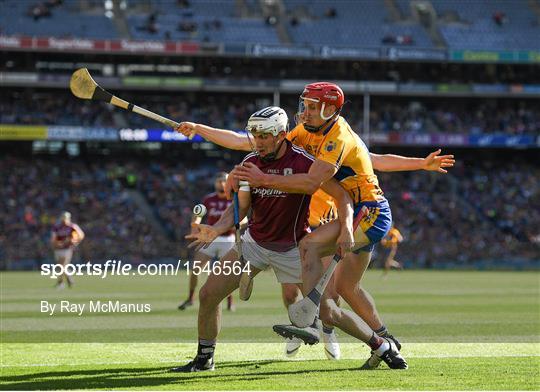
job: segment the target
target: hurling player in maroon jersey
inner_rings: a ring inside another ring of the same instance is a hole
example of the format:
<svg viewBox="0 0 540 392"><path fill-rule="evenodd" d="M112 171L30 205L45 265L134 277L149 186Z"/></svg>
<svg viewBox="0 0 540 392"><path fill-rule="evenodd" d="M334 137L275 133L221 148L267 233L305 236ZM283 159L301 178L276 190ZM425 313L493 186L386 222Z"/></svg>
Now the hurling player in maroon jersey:
<svg viewBox="0 0 540 392"><path fill-rule="evenodd" d="M215 192L209 194L204 197L202 203L206 207L207 215L207 225L212 225L216 223L229 205L231 205L231 201L226 198L224 188L227 177L227 173L221 172L216 175L214 183ZM200 249L194 256L194 262L197 262L200 267L204 268L209 261L219 260L233 247L235 238L233 229L219 236L207 247ZM184 310L188 307L193 305L194 295L198 282L198 275L191 271L189 278L189 289L188 298L178 306L178 310ZM233 296L229 295L227 298L227 310L234 311ZM201 223L202 218L193 214L192 223Z"/></svg>
<svg viewBox="0 0 540 392"><path fill-rule="evenodd" d="M66 265L71 263L74 248L84 239L84 233L80 227L71 221L71 213L66 211L60 215L60 221L52 227L50 243L53 248L55 261L57 264ZM70 288L73 284L73 280L69 275L65 274L58 277L57 286L59 288L64 288L64 277Z"/></svg>

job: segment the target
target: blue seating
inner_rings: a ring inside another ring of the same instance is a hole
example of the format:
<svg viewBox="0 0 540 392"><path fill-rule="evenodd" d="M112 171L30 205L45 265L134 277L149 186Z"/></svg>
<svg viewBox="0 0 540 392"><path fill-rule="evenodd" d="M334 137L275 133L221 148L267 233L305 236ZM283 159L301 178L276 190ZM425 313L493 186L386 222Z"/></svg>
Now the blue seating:
<svg viewBox="0 0 540 392"><path fill-rule="evenodd" d="M87 13L83 13L68 7L69 3L63 5L52 9L50 17L43 17L37 20L27 15L29 7L35 3L24 1L5 1L0 3L0 25L4 34L15 35L69 37L89 38L96 39L117 38L118 34L112 21L103 14Z"/></svg>
<svg viewBox="0 0 540 392"><path fill-rule="evenodd" d="M527 0L514 0L510 1L492 0L457 1L431 0L435 8L440 15L450 11L456 12L464 23L444 25L439 28L450 48L460 49L493 50L536 50L540 49L540 28L535 16L528 6ZM507 20L500 26L493 21L493 14L498 11L504 13Z"/></svg>
<svg viewBox="0 0 540 392"><path fill-rule="evenodd" d="M389 22L389 16L382 0L358 1L336 0L331 2L303 0L289 0L285 2L290 14L300 7L309 12L313 19L302 20L295 26L290 26L289 30L294 42L300 44L346 46L381 46L381 41L384 36L390 34L395 36L402 35L410 35L414 41L413 45L417 47L433 47L431 40L420 26L412 24L398 24ZM325 15L329 8L334 8L336 16L332 18Z"/></svg>
<svg viewBox="0 0 540 392"><path fill-rule="evenodd" d="M251 43L280 44L276 29L264 20L258 0L246 0L246 5L251 12L251 18L240 17L235 0L191 0L188 7L179 7L175 0L130 0L127 12L127 19L131 37L137 39L161 40L165 39L223 43ZM378 47L383 45L382 40L385 36L409 36L413 39L410 45L419 48L432 48L433 44L427 33L419 24L412 21L392 23L383 0L335 0L331 2L320 0L284 0L287 15L299 15L297 25L286 24L293 44L318 46L322 45L364 47ZM449 22L439 19L439 28L450 49L502 50L507 49L540 50L540 26L536 16L529 7L528 0L430 0L439 17L450 11L459 17L459 22ZM10 35L73 37L100 39L119 37L112 20L105 17L103 11L80 12L75 1L70 1L52 9L52 16L34 21L32 17L27 15L31 2L15 0L0 1L0 33ZM395 3L404 15L410 15L410 0L395 0ZM500 27L493 21L493 14L497 11L504 13L507 19ZM148 17L153 13L156 17L156 33L149 32L147 28ZM181 31L177 28L183 23L195 24L193 31ZM333 18L326 14L332 7L336 14ZM101 6L102 1L92 0L95 7Z"/></svg>

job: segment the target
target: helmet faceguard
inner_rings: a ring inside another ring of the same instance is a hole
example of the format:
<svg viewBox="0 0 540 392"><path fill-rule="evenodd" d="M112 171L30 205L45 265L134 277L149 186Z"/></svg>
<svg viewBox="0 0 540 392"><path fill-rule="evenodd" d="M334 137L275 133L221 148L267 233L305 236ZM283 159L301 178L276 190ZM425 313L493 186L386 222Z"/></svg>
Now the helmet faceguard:
<svg viewBox="0 0 540 392"><path fill-rule="evenodd" d="M306 85L299 99L299 104L298 111L295 117L297 122L303 122L302 117L305 110L305 100L311 101L317 103L321 103L320 116L325 122L321 125L317 127L311 126L304 124L304 128L309 132L315 133L328 124L333 119L338 117L344 104L344 94L341 88L337 84L326 82L318 82ZM326 117L324 114L326 107L332 105L336 107L336 111Z"/></svg>
<svg viewBox="0 0 540 392"><path fill-rule="evenodd" d="M273 152L263 157L259 156L262 161L270 161L275 160L278 152L284 140L282 140L279 144L275 142L278 135L282 132L288 133L289 129L287 113L282 109L274 106L275 107L267 107L252 114L249 119L245 130L248 132L248 138L253 152L259 155L250 137L250 134L265 133L271 134L273 136L275 144Z"/></svg>

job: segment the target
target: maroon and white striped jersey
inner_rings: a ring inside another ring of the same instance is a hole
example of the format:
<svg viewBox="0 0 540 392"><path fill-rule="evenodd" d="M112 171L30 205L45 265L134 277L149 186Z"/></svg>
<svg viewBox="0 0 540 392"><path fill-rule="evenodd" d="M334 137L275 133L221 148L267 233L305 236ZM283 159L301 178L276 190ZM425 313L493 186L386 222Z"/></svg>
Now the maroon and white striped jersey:
<svg viewBox="0 0 540 392"><path fill-rule="evenodd" d="M207 220L206 224L211 225L215 224L220 218L225 211L232 202L232 201L225 198L220 198L216 191L207 195L203 199L202 204L204 204L207 210ZM222 235L230 235L234 233L234 230L231 230L226 233Z"/></svg>
<svg viewBox="0 0 540 392"><path fill-rule="evenodd" d="M297 246L299 241L309 232L309 207L311 196L298 193L289 193L274 189L250 187L252 213L248 225L250 234L260 246L270 250L282 252L287 251ZM246 156L242 163L249 162L254 164L265 173L277 175L288 175L300 173L307 173L313 162L314 158L302 149L286 140L287 148L283 157L274 161L266 162L260 159L254 152Z"/></svg>
<svg viewBox="0 0 540 392"><path fill-rule="evenodd" d="M75 232L76 234L78 229L80 230L79 226L74 223L65 224L62 222L55 224L52 228L52 232L54 233L59 244L62 243L59 247L59 249L68 249L74 246L67 240L73 238Z"/></svg>

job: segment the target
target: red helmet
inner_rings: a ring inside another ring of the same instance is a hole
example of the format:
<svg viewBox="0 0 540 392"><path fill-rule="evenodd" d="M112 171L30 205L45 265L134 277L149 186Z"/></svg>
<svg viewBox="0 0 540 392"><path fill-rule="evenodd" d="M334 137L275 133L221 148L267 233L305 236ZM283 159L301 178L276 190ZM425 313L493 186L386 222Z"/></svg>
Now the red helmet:
<svg viewBox="0 0 540 392"><path fill-rule="evenodd" d="M330 119L335 113L339 112L344 104L345 100L344 94L341 88L337 84L326 82L317 82L306 85L300 97L302 99L306 99L322 103L321 112L321 117L324 119ZM328 105L332 105L336 107L336 112L329 117L323 116L324 108Z"/></svg>

